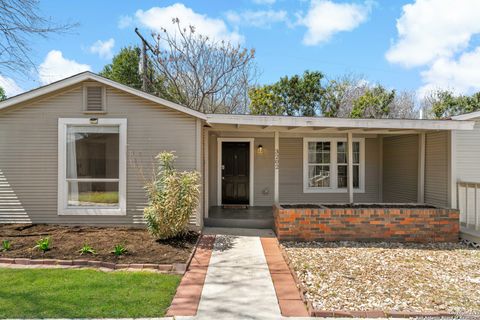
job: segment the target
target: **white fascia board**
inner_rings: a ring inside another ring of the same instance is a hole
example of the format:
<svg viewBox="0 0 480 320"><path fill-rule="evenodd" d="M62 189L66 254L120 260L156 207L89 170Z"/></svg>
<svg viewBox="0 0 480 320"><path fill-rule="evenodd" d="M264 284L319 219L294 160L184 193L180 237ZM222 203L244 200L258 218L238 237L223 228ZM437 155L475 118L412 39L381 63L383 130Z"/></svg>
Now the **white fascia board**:
<svg viewBox="0 0 480 320"><path fill-rule="evenodd" d="M450 117L454 120L470 120L480 118L480 111L475 111L477 112L473 112L465 114L454 116Z"/></svg>
<svg viewBox="0 0 480 320"><path fill-rule="evenodd" d="M246 125L269 126L288 126L311 127L349 128L367 128L390 129L405 129L428 130L472 130L474 126L474 121L438 120L423 120L393 119L362 119L340 118L304 117L280 116L239 115L213 114L207 114L207 123L214 124L235 124Z"/></svg>
<svg viewBox="0 0 480 320"><path fill-rule="evenodd" d="M0 110L47 94L51 93L87 80L93 80L106 85L113 87L117 89L145 99L167 107L203 120L206 120L206 115L202 113L183 106L155 96L108 79L87 71L88 72L83 72L68 78L63 79L45 86L17 95L4 101L0 102Z"/></svg>

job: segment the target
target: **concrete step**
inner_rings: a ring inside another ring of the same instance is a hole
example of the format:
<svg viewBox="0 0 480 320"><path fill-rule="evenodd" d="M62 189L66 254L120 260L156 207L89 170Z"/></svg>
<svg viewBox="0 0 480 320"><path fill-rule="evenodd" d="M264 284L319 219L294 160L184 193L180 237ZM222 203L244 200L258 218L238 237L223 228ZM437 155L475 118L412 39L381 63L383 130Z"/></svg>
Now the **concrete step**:
<svg viewBox="0 0 480 320"><path fill-rule="evenodd" d="M273 218L269 219L236 219L214 218L204 218L204 225L207 227L213 227L234 228L257 229L272 229L274 225Z"/></svg>

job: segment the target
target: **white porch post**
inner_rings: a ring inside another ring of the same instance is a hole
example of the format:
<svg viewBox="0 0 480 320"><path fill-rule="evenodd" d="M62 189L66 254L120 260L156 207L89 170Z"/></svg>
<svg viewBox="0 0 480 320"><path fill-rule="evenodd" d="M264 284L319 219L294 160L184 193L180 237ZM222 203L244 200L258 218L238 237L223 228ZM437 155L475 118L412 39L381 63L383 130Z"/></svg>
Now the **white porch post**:
<svg viewBox="0 0 480 320"><path fill-rule="evenodd" d="M274 203L277 204L279 203L279 132L275 130L274 135Z"/></svg>
<svg viewBox="0 0 480 320"><path fill-rule="evenodd" d="M204 156L204 172L203 170L204 186L203 190L204 192L204 218L208 218L209 204L209 150L209 131L205 129L204 130L204 142L203 146L204 146L203 150Z"/></svg>
<svg viewBox="0 0 480 320"><path fill-rule="evenodd" d="M425 184L425 140L426 136L425 133L420 133L418 137L419 139L418 144L419 148L418 153L418 181L417 202L419 203L423 203L425 202L424 198Z"/></svg>
<svg viewBox="0 0 480 320"><path fill-rule="evenodd" d="M349 203L353 203L354 202L353 185L353 144L352 140L353 136L352 132L348 132L347 134L347 138L348 164L348 175L347 173L348 181L348 185Z"/></svg>

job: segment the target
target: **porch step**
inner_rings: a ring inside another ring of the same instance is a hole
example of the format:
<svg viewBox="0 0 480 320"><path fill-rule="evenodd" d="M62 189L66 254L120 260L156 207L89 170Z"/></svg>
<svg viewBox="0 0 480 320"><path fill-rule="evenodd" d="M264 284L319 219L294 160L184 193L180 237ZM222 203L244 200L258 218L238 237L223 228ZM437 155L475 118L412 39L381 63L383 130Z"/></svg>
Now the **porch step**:
<svg viewBox="0 0 480 320"><path fill-rule="evenodd" d="M237 219L215 218L204 218L204 225L207 227L213 227L234 228L257 229L272 229L274 225L273 218L269 219L270 218L260 219Z"/></svg>

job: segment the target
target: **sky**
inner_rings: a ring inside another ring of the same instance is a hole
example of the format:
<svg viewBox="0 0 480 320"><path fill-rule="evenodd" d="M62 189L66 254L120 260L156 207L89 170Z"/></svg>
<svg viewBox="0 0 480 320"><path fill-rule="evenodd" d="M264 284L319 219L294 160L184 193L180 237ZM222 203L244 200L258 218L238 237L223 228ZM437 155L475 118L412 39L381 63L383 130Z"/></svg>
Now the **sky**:
<svg viewBox="0 0 480 320"><path fill-rule="evenodd" d="M195 25L197 32L218 40L224 40L256 50L256 59L260 72L258 84L271 83L286 75L300 74L307 70L320 70L330 79L347 74L353 74L372 83L379 83L391 89L414 91L420 98L435 88L449 89L461 94L469 94L480 90L480 0L297 0L267 0L141 1L79 0L73 1L45 0L40 2L41 13L59 23L79 22L79 26L69 33L52 35L49 39L37 38L32 41L32 59L38 67L28 75L1 73L0 82L8 97L86 70L99 72L122 47L141 43L133 30L137 26L145 36L162 28L172 29L171 18L178 17L183 25Z"/></svg>

